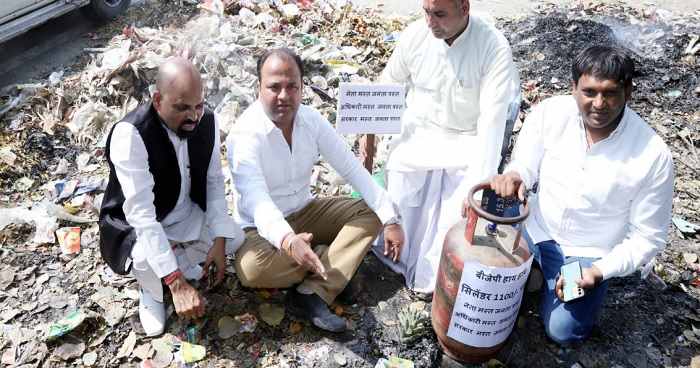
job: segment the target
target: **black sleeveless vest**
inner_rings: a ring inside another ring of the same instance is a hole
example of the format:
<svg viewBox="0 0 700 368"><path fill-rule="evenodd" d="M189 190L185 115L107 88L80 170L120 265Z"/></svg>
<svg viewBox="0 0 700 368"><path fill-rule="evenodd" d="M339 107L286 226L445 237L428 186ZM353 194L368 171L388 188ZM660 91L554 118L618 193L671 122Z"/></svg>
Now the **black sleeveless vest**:
<svg viewBox="0 0 700 368"><path fill-rule="evenodd" d="M145 145L148 155L148 166L154 180L154 204L156 211L156 220L161 221L175 208L181 187L181 177L176 154L165 127L152 105L148 103L140 106L126 115L121 121L133 124L139 133ZM103 259L117 274L128 274L130 266L128 262L136 237L132 227L127 223L122 207L125 199L110 156L110 145L114 126L108 135L105 153L110 170L109 181L104 196L99 216L100 238L100 248ZM188 138L188 154L190 162L191 189L189 194L192 201L206 212L206 199L207 173L212 154L219 154L213 152L215 133L214 113L206 109L194 136Z"/></svg>

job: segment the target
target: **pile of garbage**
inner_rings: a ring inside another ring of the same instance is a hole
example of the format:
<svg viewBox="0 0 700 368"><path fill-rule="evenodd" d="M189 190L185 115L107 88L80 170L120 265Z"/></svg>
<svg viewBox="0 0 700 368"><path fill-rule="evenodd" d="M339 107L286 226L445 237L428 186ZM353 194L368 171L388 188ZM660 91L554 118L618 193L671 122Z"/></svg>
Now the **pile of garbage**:
<svg viewBox="0 0 700 368"><path fill-rule="evenodd" d="M0 111L6 134L0 156L3 172L0 184L3 193L2 202L17 203L21 193L29 192L46 183L45 173L64 174L67 162L76 162L79 152L86 152L93 164L99 162L107 131L121 116L149 97L158 64L171 55L189 55L199 67L206 82L206 104L222 117L222 135L226 135L238 116L256 97L255 59L267 48L285 46L297 49L305 62L308 76L304 102L319 108L333 121L335 106L334 100L339 81L369 82L380 70L392 49L396 33L403 23L383 20L369 10L360 13L344 2L305 2L282 4L276 1L248 1L226 6L218 0L201 2L201 13L179 28L165 29L128 26L103 49L97 49L90 63L80 72L66 76L59 72L53 73L46 83L15 86L5 91ZM320 180L328 185L333 179L325 180L322 174ZM224 11L236 12L232 16Z"/></svg>
<svg viewBox="0 0 700 368"><path fill-rule="evenodd" d="M267 48L286 46L299 51L306 70L303 102L316 107L334 124L339 82L371 83L382 70L407 19L385 17L373 9L358 8L343 0L197 0L151 1L129 10L117 33L104 47L89 50L90 62L71 71L57 71L40 83L12 85L0 93L0 260L0 363L7 366L132 366L135 362L145 367L190 366L371 366L387 367L432 366L440 359L436 340L429 327L429 303L421 302L403 287L402 280L369 256L358 272L359 284L370 284L352 306L335 305L333 310L351 321L351 331L340 339L330 338L284 312L284 292L276 290L248 290L241 287L230 267L225 285L207 293L207 318L190 323L171 316L166 335L157 339L145 339L137 319L138 292L133 279L113 274L100 258L96 220L108 174L103 152L107 132L118 119L150 97L158 64L171 55L189 55L204 75L207 106L220 115L222 137L229 133L240 113L256 99L255 59ZM575 53L591 43L614 43L632 50L640 71L631 105L655 128L673 150L677 173L672 243L646 272L647 281L628 280L611 285L612 317L621 309L640 318L631 328L642 330L643 336L625 341L626 330L600 338L581 350L608 363L630 364L626 353L649 345L641 354L658 354L653 362L662 365L687 365L700 343L699 251L695 237L700 230L698 131L700 116L699 15L678 17L654 8L639 10L618 4L581 3L570 9L543 4L532 14L512 19L498 19L497 23L509 40L521 74L523 97L521 119L535 103L549 96L566 93L570 86L569 66ZM577 355L572 359L546 341L535 311L525 308L515 334L514 355L531 357L518 363L502 357L502 362L516 366L558 366L563 362L587 362L584 367L598 364ZM322 195L349 194L352 189L322 160L311 175L314 191ZM387 156L381 138L375 168L380 169ZM145 18L173 19L149 27ZM356 149L358 136L346 135L347 144ZM228 197L231 201L231 175L225 170ZM663 328L650 313L660 313ZM680 316L665 316L668 307Z"/></svg>

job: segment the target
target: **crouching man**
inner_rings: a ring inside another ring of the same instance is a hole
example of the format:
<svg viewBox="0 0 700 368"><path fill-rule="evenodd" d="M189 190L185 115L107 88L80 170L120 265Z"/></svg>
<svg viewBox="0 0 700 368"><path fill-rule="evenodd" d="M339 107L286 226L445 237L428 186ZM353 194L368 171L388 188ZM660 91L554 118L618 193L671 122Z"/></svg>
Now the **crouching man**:
<svg viewBox="0 0 700 368"><path fill-rule="evenodd" d="M395 261L399 258L403 241L403 232L389 195L374 182L327 120L317 111L301 104L303 85L303 65L301 59L290 49L274 49L264 53L258 61L259 98L242 115L227 140L227 151L237 193L237 215L246 233L246 242L237 252L235 262L237 275L244 286L268 288L284 288L295 286L288 294L291 312L310 320L317 328L338 333L346 329L346 321L330 312L328 307L344 289L353 276L374 239L383 227L385 242L384 252ZM336 171L346 179L361 193L364 200L345 198L312 198L309 183L314 165L322 154Z"/></svg>
<svg viewBox="0 0 700 368"><path fill-rule="evenodd" d="M108 137L106 155L110 169L109 181L100 214L101 252L106 262L118 273L128 273L129 265L140 287L139 316L147 336L163 334L166 318L163 297L163 283L169 287L177 314L182 317L191 318L201 317L205 310L204 300L199 292L187 281L207 276L210 265L216 268L215 285L224 279L226 253L232 254L244 239L243 232L228 214L224 193L224 183L220 157L220 139L216 120L213 113L204 108L202 81L196 68L186 59L172 58L160 66L152 102L141 106L128 114L114 126ZM198 264L205 260L204 269Z"/></svg>
<svg viewBox="0 0 700 368"><path fill-rule="evenodd" d="M664 142L642 118L626 105L632 92L634 61L619 49L593 45L576 56L572 66L572 95L553 97L537 105L528 116L518 139L512 161L503 174L493 178L490 185L502 196L518 195L522 198L526 189L539 182L538 194L531 201L532 212L526 223L526 238L545 279L540 311L548 337L561 344L577 342L588 337L600 313L610 279L630 274L649 261L665 247L671 215L674 176L671 152ZM576 280L564 280L559 276L562 265L579 260L582 277ZM585 292L582 297L564 303L563 285L574 281Z"/></svg>

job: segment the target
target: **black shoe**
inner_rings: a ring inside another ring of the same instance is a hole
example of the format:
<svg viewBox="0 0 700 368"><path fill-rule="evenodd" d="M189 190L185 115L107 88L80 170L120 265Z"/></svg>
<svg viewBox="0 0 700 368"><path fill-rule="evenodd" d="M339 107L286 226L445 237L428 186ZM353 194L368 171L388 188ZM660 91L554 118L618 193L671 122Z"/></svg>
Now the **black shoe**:
<svg viewBox="0 0 700 368"><path fill-rule="evenodd" d="M355 293L356 291L351 282L348 282L348 283L341 293L337 296L335 300L340 303L346 305L351 305L355 303Z"/></svg>
<svg viewBox="0 0 700 368"><path fill-rule="evenodd" d="M330 312L325 302L320 297L315 294L306 295L297 292L296 289L291 289L288 294L287 300L290 308L290 312L298 316L309 320L317 327L323 330L331 332L342 332L346 330L346 320Z"/></svg>

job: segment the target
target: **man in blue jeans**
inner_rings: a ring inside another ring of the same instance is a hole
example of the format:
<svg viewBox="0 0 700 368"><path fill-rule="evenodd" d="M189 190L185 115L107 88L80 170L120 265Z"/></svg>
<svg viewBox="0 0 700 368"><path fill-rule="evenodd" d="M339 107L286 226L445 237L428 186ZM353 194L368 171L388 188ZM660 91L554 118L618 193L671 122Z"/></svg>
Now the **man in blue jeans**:
<svg viewBox="0 0 700 368"><path fill-rule="evenodd" d="M491 187L501 196L518 195L522 201L526 190L539 181L538 193L530 199L531 214L525 224L526 239L545 279L540 312L548 336L562 345L580 341L588 337L601 311L609 279L628 275L649 261L665 247L671 215L674 177L672 155L667 146L646 122L626 105L632 92L633 60L621 50L604 46L592 46L577 55L572 66L572 95L551 97L532 109L520 133L513 157L504 174L491 179ZM581 263L582 278L574 281L584 290L584 296L567 302L563 301L561 266L577 260Z"/></svg>

